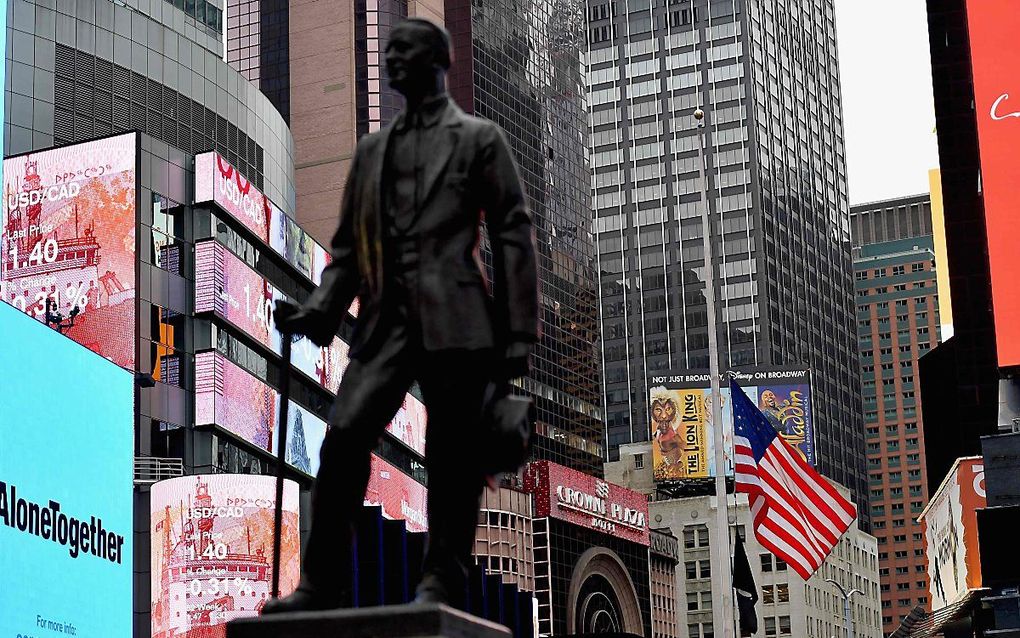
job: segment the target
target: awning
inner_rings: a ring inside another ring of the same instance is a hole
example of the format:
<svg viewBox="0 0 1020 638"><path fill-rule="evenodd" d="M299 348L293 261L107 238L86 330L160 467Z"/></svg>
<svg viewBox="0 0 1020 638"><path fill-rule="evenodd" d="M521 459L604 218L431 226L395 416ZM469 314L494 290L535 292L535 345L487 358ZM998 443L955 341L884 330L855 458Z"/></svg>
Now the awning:
<svg viewBox="0 0 1020 638"><path fill-rule="evenodd" d="M959 601L947 606L929 613L920 605L916 606L888 638L933 638L941 635L948 626L969 616L975 603L986 593L987 589L974 589L968 591Z"/></svg>

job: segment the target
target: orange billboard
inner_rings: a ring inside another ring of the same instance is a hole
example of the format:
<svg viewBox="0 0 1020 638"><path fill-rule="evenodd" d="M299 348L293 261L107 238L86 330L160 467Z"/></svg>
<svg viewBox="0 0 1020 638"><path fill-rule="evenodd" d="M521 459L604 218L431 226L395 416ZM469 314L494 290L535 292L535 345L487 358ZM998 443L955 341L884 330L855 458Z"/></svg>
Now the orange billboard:
<svg viewBox="0 0 1020 638"><path fill-rule="evenodd" d="M1020 165L1016 158L1016 149L1020 147L1020 37L1020 11L1015 0L968 0L967 7L981 171L981 185L984 201L998 361L1000 367L1020 365L1020 261L1016 257L1016 246L1019 236L1016 216L1020 203Z"/></svg>
<svg viewBox="0 0 1020 638"><path fill-rule="evenodd" d="M957 602L970 590L982 587L976 510L986 506L983 459L977 456L959 458L918 518L924 524L926 537L931 609L937 610Z"/></svg>

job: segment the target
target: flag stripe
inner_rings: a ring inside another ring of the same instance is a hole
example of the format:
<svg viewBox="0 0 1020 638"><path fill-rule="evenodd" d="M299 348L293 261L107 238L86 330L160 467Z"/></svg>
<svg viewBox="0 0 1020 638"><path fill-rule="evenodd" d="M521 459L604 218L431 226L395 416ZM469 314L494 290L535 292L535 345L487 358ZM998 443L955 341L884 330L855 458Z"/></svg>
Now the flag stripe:
<svg viewBox="0 0 1020 638"><path fill-rule="evenodd" d="M805 519L795 503L791 503L787 496L779 495L771 484L772 478L766 478L764 482L766 486L765 494L770 500L770 511L785 520L788 528L797 534L798 539L803 548L805 555L817 556L819 561L824 560L824 555L827 553L823 542L817 539L809 521Z"/></svg>
<svg viewBox="0 0 1020 638"><path fill-rule="evenodd" d="M854 520L856 513L851 504L844 500L827 481L810 481L807 472L814 472L802 458L787 447L779 446L777 458L783 463L788 474L796 480L799 487L804 490L804 496L815 503L824 504L827 509L826 516L833 520L843 521L847 526ZM812 494L818 498L810 498Z"/></svg>
<svg viewBox="0 0 1020 638"><path fill-rule="evenodd" d="M736 491L748 494L754 522L755 536L764 547L783 560L805 580L819 568L857 516L856 508L808 464L775 430L758 409L735 383L731 383L734 423L734 454Z"/></svg>
<svg viewBox="0 0 1020 638"><path fill-rule="evenodd" d="M770 449L760 463L761 467L766 470L763 475L764 482L773 486L777 493L774 498L781 499L788 504L811 529L813 538L822 537L818 540L836 542L839 535L831 521L810 508L805 508L804 505L810 503L812 506L816 504L799 490L791 489L791 482L788 476L783 474L781 464L775 462L773 451Z"/></svg>

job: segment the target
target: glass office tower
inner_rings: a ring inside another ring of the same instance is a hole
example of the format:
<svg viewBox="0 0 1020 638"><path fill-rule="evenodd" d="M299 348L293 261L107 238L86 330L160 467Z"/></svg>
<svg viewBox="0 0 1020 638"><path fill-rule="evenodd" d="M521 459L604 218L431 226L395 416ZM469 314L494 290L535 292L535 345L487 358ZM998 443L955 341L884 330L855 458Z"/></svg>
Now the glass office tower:
<svg viewBox="0 0 1020 638"><path fill-rule="evenodd" d="M608 456L615 460L619 444L648 439L647 400L650 376L669 370L707 370L708 341L701 212L707 191L714 251L720 365L735 370L756 365L806 364L812 368L819 469L852 489L855 502L867 501L853 307L849 221L833 0L786 2L779 0L588 0L587 9L591 179L600 286ZM700 144L694 110L706 111ZM699 179L699 155L705 156L705 184Z"/></svg>

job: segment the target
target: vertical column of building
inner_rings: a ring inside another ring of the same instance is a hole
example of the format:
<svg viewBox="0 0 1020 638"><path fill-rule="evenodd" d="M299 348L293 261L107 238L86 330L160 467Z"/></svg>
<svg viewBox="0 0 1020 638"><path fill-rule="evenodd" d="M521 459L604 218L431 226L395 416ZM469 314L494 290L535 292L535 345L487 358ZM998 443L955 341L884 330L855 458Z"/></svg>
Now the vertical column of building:
<svg viewBox="0 0 1020 638"><path fill-rule="evenodd" d="M850 488L856 502L865 502L867 495L860 421L859 371L853 359L854 339L849 220L833 2L787 4L768 0L748 4L749 43L752 48L749 88L753 91L751 122L756 174L755 191L761 213L755 230L759 272L763 287L761 314L766 361L773 364L802 363L812 367L815 397L812 407L821 426L817 435L818 465L821 472ZM862 514L862 524L867 528L867 513Z"/></svg>
<svg viewBox="0 0 1020 638"><path fill-rule="evenodd" d="M583 44L582 7L543 0L515 4L504 1L468 4L455 0L446 3L456 57L450 81L453 97L471 101L464 108L497 124L505 131L521 173L535 225L542 295L542 338L535 348L532 376L524 381L524 389L535 396L538 410L538 456L594 474L601 474L603 430L598 368L595 317L597 302L587 189L588 169L585 148L585 89L579 57ZM487 243L483 238L483 259L490 260ZM470 85L465 74L470 68Z"/></svg>
<svg viewBox="0 0 1020 638"><path fill-rule="evenodd" d="M886 632L892 632L915 605L928 606L928 578L923 525L915 521L928 500L917 360L938 344L939 319L930 204L925 196L860 205L853 209L855 255L854 266L867 450L870 509L878 544L882 599L882 621Z"/></svg>

